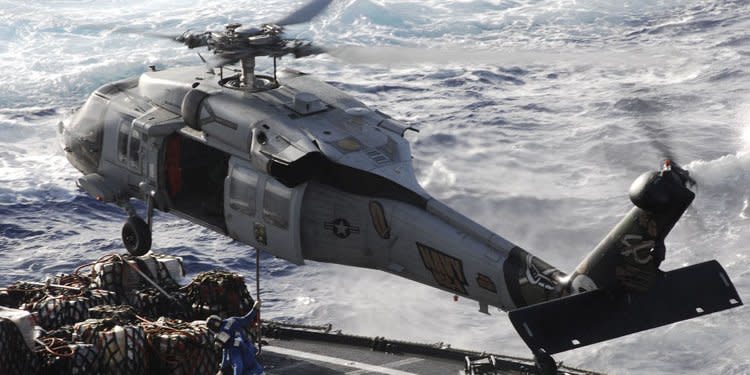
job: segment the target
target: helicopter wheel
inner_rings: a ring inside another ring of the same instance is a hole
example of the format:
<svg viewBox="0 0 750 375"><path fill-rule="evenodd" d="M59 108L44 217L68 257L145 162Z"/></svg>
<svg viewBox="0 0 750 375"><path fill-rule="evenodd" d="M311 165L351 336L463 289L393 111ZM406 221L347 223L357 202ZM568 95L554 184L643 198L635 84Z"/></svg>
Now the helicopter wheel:
<svg viewBox="0 0 750 375"><path fill-rule="evenodd" d="M126 249L131 255L138 256L144 255L146 253L151 249L152 237L148 224L144 220L137 216L130 216L123 226L122 231L122 239Z"/></svg>
<svg viewBox="0 0 750 375"><path fill-rule="evenodd" d="M553 358L549 354L542 352L535 352L534 355L535 364L539 375L556 375L558 372L558 368L557 364Z"/></svg>

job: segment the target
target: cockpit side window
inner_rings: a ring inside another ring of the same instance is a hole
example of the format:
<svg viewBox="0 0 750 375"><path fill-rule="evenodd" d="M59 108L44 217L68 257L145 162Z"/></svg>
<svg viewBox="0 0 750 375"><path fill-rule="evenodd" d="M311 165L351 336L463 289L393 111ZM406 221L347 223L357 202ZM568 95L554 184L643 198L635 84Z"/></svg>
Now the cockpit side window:
<svg viewBox="0 0 750 375"><path fill-rule="evenodd" d="M124 164L127 162L128 152L128 140L130 132L130 124L126 121L121 121L119 125L118 138L118 158L120 162Z"/></svg>
<svg viewBox="0 0 750 375"><path fill-rule="evenodd" d="M134 117L112 110L107 114L107 121L118 130L117 149L118 161L123 165L134 171L142 172L141 157L141 146L143 135L133 128L133 123Z"/></svg>
<svg viewBox="0 0 750 375"><path fill-rule="evenodd" d="M140 155L141 147L141 137L140 133L136 129L132 129L130 134L129 151L129 167L137 171L141 171Z"/></svg>

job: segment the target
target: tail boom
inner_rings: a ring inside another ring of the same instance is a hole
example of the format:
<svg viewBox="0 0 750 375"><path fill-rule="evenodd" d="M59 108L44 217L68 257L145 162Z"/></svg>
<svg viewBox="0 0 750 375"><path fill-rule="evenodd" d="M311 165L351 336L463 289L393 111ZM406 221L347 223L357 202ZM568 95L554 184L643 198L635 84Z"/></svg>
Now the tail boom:
<svg viewBox="0 0 750 375"><path fill-rule="evenodd" d="M630 196L634 206L602 241L579 265L564 284L560 298L524 307L510 312L509 316L519 334L534 353L541 353L545 356L680 321L740 306L742 302L727 274L718 262L710 261L667 272L658 269L665 256L664 239L696 196L686 186L695 182L686 171L666 161L662 171L643 174L631 185Z"/></svg>

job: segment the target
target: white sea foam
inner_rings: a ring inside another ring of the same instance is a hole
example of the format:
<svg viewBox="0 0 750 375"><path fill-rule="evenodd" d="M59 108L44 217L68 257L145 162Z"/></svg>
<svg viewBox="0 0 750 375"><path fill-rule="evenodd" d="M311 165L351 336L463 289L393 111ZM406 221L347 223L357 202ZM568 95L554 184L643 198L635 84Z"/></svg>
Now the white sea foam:
<svg viewBox="0 0 750 375"><path fill-rule="evenodd" d="M334 2L330 11L310 24L292 27L289 34L311 38L325 45L381 46L397 55L409 47L414 53L387 57L388 65L348 64L328 55L301 61L281 60L285 66L313 73L376 107L421 129L410 136L418 176L428 190L460 211L568 272L628 210L627 187L640 173L658 167L662 156L656 143L665 143L699 182L697 200L668 238L667 269L715 258L724 264L744 300L749 300L750 276L748 201L750 197L750 141L748 4L735 1L558 0L456 1L343 0ZM196 53L164 40L115 32L127 28L179 34L186 29L201 31L233 22L252 24L275 20L301 1L73 1L0 1L0 178L0 283L63 272L119 248L119 231L124 215L119 209L96 203L74 187L78 172L68 165L55 137L57 121L103 83L139 74L151 63L164 67L199 63ZM503 313L480 314L475 303L386 274L315 263L300 267L264 256L262 282L268 317L333 324L349 332L434 342L443 341L462 347L521 355L529 354ZM741 374L750 372L750 313L741 308L558 355L566 363L614 373L708 373ZM156 217L154 246L185 258L189 273L221 266L254 276L252 249L162 213ZM457 54L459 47L477 54ZM259 60L261 70L270 64Z"/></svg>

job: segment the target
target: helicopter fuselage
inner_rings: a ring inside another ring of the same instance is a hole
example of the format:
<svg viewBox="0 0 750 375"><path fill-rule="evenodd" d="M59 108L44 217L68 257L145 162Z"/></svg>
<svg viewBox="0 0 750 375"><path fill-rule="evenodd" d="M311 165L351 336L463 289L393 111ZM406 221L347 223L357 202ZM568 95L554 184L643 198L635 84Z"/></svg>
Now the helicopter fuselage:
<svg viewBox="0 0 750 375"><path fill-rule="evenodd" d="M412 167L409 143L402 136L411 128L367 106L332 86L297 72L286 72L280 85L268 77L264 88L253 90L238 89L219 84L216 75L200 67L146 72L138 78L109 84L97 90L66 126L63 137L69 160L85 174L78 183L99 200L126 205L129 198L150 200L156 209L170 212L296 264L303 264L305 259L383 270L478 301L483 312L491 305L507 310L560 296L562 273L430 196L419 186ZM89 137L88 147L77 141Z"/></svg>
<svg viewBox="0 0 750 375"><path fill-rule="evenodd" d="M129 214L122 231L123 244L132 255L140 255L151 249L153 210L172 213L298 265L311 260L382 270L477 301L483 313L492 305L507 311L512 324L534 354L540 374L558 374L552 354L742 305L740 298L722 267L715 260L663 273L659 268L666 251L664 239L696 196L688 187L695 183L688 171L667 159L660 170L642 174L630 188L631 209L569 276L430 196L417 182L405 133L412 128L370 107L332 86L299 72L287 71L277 81L275 58L288 55L303 57L329 52L304 40L284 37L284 27L311 21L328 7L332 0L312 0L276 22L248 29L232 23L223 30L167 37L190 48L204 47L213 53L201 66L148 71L140 76L104 85L93 93L80 110L59 127L68 161L84 174L77 184L98 200L118 204ZM255 75L255 57L274 58L274 77ZM147 222L140 217L129 201L134 198L146 201ZM239 62L240 74L224 77L223 73Z"/></svg>
<svg viewBox="0 0 750 375"><path fill-rule="evenodd" d="M412 128L366 105L332 86L292 70L281 75L281 83L272 77L256 76L248 87L244 74L225 78L201 66L148 71L139 77L101 86L59 130L69 162L83 173L77 184L98 200L118 204L130 215L123 229L123 242L132 254L144 253L151 247L151 223L154 209L171 213L298 265L310 260L383 270L479 302L479 310L488 314L489 305L508 311L514 326L534 354L540 367L555 370L552 354L743 304L722 267L715 260L664 273L658 268L665 255L664 239L696 196L686 186L694 182L687 171L666 160L662 170L643 174L630 188L633 207L569 276L430 196L417 182L412 166L410 146L403 134ZM148 225L139 217L130 202L131 198L147 201Z"/></svg>

